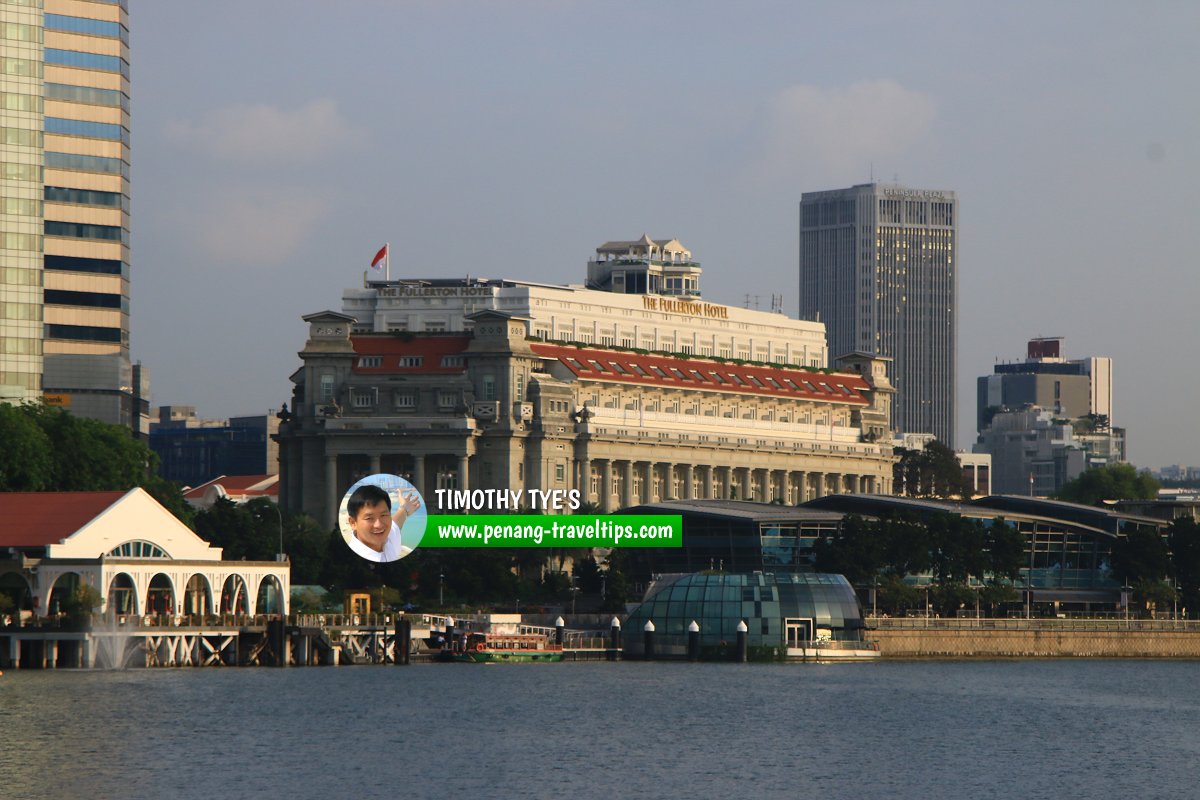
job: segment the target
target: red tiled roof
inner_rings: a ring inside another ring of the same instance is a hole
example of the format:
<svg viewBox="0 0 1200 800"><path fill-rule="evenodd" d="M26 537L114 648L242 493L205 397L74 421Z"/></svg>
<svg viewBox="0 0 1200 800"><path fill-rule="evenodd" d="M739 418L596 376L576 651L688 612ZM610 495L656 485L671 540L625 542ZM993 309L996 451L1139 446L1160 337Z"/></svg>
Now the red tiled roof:
<svg viewBox="0 0 1200 800"><path fill-rule="evenodd" d="M787 368L741 365L696 359L687 359L590 348L534 343L530 346L536 355L557 360L579 378L588 380L687 388L696 390L827 401L861 405L867 405L868 383L860 376L849 374L828 374Z"/></svg>
<svg viewBox="0 0 1200 800"><path fill-rule="evenodd" d="M100 492L0 492L0 547L41 547L62 542L117 502L127 492L119 491Z"/></svg>
<svg viewBox="0 0 1200 800"><path fill-rule="evenodd" d="M458 334L439 336L429 336L415 335L411 337L390 334L384 335L352 335L351 342L357 356L352 371L358 374L426 374L430 373L459 374L466 370L463 364L444 366L443 359L448 356L462 355L471 341L470 336ZM360 365L362 356L380 356L382 360L379 367L364 367ZM400 366L401 357L422 357L421 366Z"/></svg>

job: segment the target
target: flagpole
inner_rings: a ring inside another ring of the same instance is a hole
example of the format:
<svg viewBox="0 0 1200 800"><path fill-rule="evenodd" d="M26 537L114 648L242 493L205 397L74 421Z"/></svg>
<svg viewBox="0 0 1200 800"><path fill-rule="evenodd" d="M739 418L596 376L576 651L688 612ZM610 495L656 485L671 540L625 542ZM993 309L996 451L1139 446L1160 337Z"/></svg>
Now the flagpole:
<svg viewBox="0 0 1200 800"><path fill-rule="evenodd" d="M390 241L385 244L385 281L390 282Z"/></svg>

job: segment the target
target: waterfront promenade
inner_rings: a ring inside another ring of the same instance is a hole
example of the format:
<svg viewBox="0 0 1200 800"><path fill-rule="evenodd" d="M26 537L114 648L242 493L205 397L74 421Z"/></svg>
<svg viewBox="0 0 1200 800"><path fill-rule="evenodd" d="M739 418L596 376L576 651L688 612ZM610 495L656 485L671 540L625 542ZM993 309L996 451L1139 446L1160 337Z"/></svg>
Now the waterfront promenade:
<svg viewBox="0 0 1200 800"><path fill-rule="evenodd" d="M1175 619L1159 620L1109 618L1030 619L1018 618L906 618L866 617L867 638L878 642L882 658L1033 658L1054 657L1141 658L1200 658L1200 621Z"/></svg>

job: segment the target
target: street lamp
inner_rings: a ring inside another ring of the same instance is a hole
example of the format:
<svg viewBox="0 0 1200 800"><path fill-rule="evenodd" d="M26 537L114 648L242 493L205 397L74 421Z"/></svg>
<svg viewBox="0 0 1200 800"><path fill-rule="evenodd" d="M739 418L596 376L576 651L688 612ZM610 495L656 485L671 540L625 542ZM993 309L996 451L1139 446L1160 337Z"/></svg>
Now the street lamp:
<svg viewBox="0 0 1200 800"><path fill-rule="evenodd" d="M279 548L276 559L277 562L282 562L286 560L283 548L283 523L281 513L276 503L268 499L266 502L276 513L279 525Z"/></svg>

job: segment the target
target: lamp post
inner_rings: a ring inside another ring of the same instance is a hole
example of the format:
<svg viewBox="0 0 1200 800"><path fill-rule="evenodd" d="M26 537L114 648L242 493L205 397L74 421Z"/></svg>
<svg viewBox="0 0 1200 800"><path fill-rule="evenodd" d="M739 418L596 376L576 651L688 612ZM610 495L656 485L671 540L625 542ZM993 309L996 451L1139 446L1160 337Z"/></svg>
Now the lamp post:
<svg viewBox="0 0 1200 800"><path fill-rule="evenodd" d="M276 560L278 562L282 562L286 560L283 548L283 524L281 512L275 502L269 499L265 500L276 513L278 519L279 529L279 548Z"/></svg>
<svg viewBox="0 0 1200 800"><path fill-rule="evenodd" d="M444 573L439 572L439 610L444 608L443 587Z"/></svg>
<svg viewBox="0 0 1200 800"><path fill-rule="evenodd" d="M1123 586L1122 603L1124 607L1124 614L1127 628L1129 628L1129 623L1130 617L1129 608L1131 596L1131 586L1127 580Z"/></svg>

